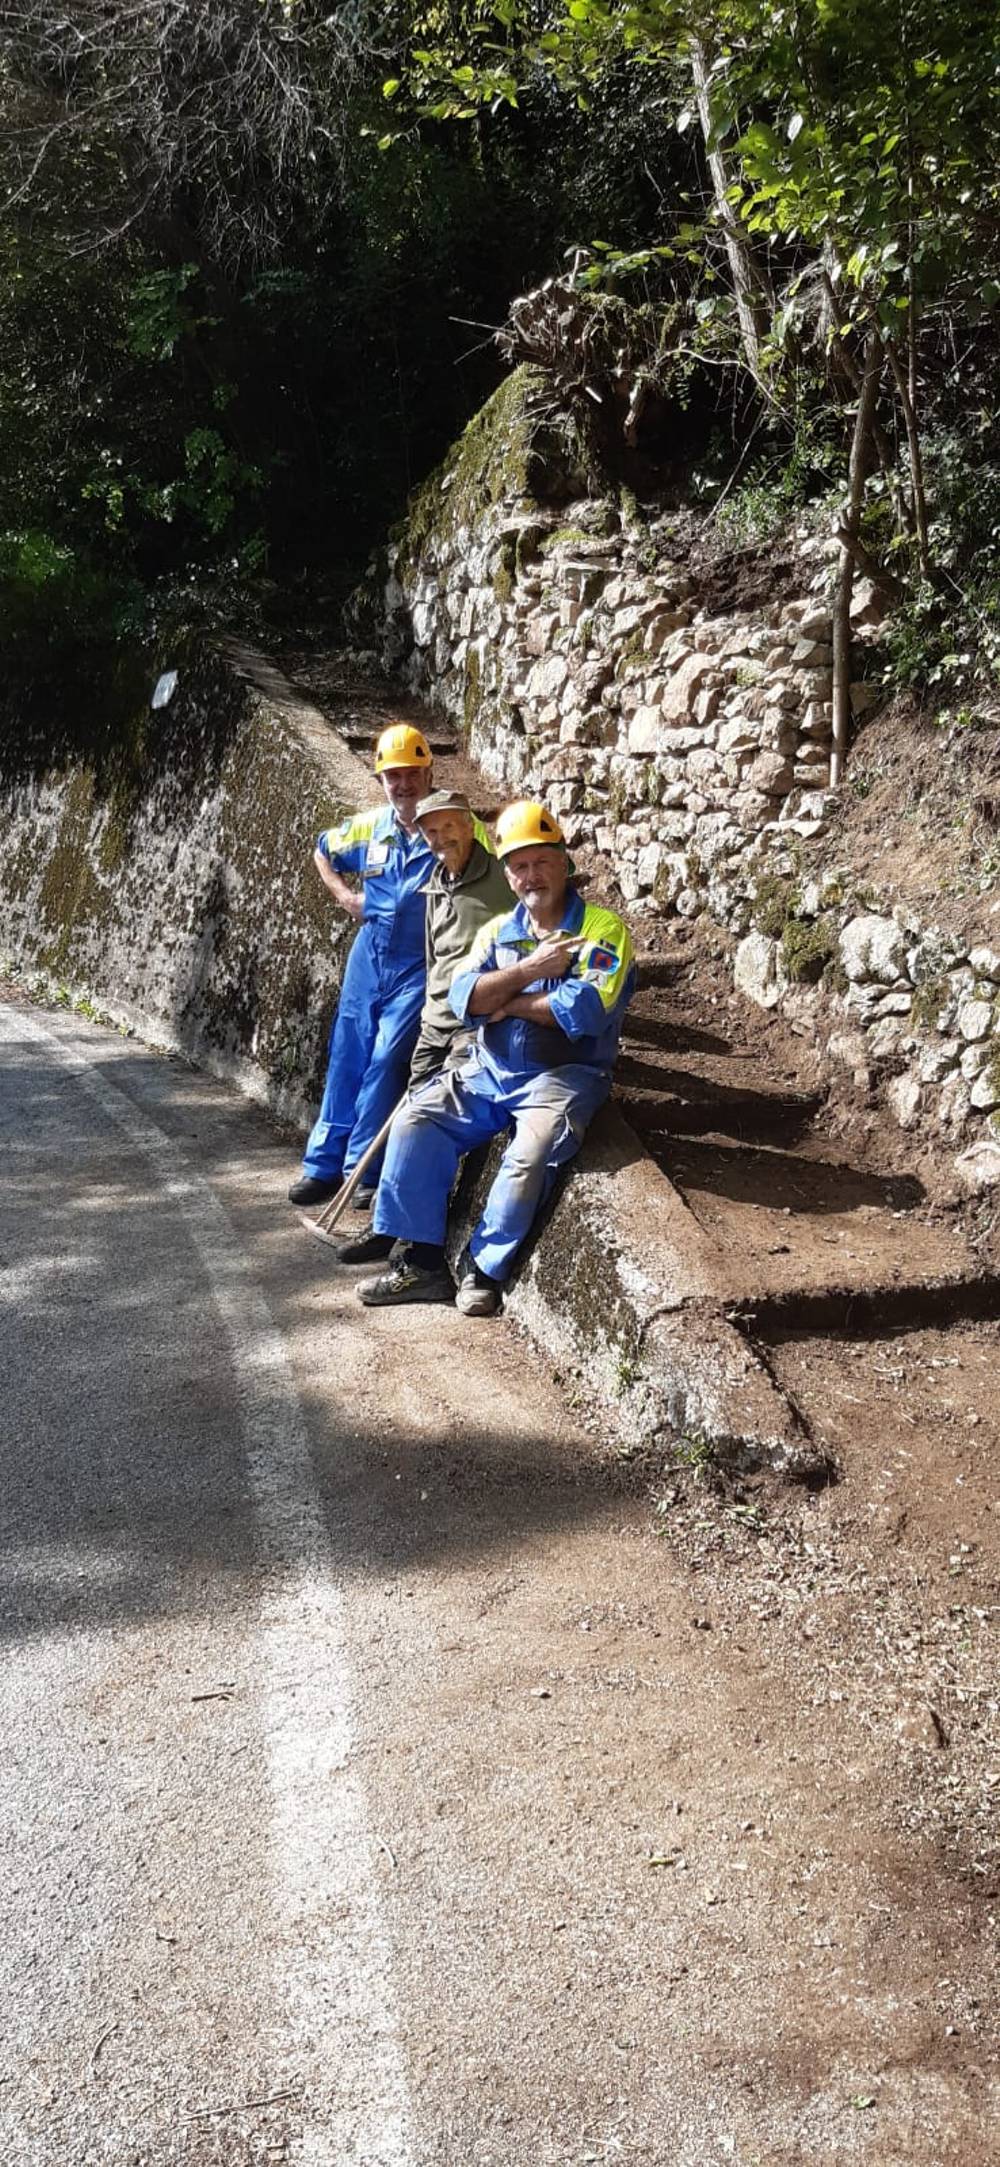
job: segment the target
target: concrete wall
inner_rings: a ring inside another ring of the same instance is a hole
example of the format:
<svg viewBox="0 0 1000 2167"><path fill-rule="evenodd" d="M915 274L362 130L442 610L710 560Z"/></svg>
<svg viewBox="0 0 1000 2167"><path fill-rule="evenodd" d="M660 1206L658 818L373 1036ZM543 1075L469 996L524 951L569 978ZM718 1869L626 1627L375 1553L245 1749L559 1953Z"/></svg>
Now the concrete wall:
<svg viewBox="0 0 1000 2167"><path fill-rule="evenodd" d="M0 963L88 997L114 1020L222 1075L286 1117L302 1121L315 1101L349 931L345 919L330 908L311 862L316 833L343 809L372 800L372 778L312 710L297 705L282 682L253 659L234 652L226 664L209 654L189 658L170 706L141 720L125 756L83 751L51 768L34 767L11 738L0 752L0 793L4 838L0 867Z"/></svg>

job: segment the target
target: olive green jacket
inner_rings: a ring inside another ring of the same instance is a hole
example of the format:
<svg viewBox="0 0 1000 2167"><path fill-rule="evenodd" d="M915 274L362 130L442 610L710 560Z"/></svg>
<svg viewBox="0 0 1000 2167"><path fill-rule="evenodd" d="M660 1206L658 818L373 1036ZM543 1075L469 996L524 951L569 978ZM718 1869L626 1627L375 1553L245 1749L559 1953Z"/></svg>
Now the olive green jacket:
<svg viewBox="0 0 1000 2167"><path fill-rule="evenodd" d="M512 909L512 892L499 862L475 839L467 866L453 883L440 864L436 865L426 889L426 992L421 1021L421 1033L452 1034L460 1028L458 1019L448 1003L448 992L454 974L466 960L477 933L489 920Z"/></svg>

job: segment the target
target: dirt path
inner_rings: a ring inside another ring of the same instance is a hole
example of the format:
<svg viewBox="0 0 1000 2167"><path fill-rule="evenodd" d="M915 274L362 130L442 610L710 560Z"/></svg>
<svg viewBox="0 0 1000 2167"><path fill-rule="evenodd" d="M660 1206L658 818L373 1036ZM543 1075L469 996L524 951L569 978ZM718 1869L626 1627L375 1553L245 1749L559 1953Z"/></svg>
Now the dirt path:
<svg viewBox="0 0 1000 2167"><path fill-rule="evenodd" d="M861 1468L817 1495L717 1494L689 1467L652 1507L616 1488L614 1454L572 1417L556 1382L503 1321L475 1329L451 1311L368 1314L282 1201L289 1153L264 1120L226 1089L95 1028L12 1004L1 1010L0 1119L10 1169L0 1200L3 1299L6 1759L0 1793L8 1868L0 2055L0 2132L17 2167L210 2167L593 2167L833 2167L984 2167L1000 2158L995 2046L995 1887L973 1856L983 1830L946 1818L957 1725L985 1719L992 1618L975 1615L975 1560L926 1578L864 1562L881 1542ZM898 1729L897 1677L915 1681L920 1715L930 1663L947 1742ZM911 1662L913 1604L927 1601L939 1624ZM942 1483L974 1466L963 1421Z"/></svg>
<svg viewBox="0 0 1000 2167"><path fill-rule="evenodd" d="M997 2013L994 1981L976 1966L976 1980L954 1953L972 1935L988 1964L1000 1898L1000 1763L996 1647L1000 1605L998 1282L964 1226L908 1165L903 1134L860 1125L827 1107L811 1044L734 994L723 944L703 928L647 927L641 990L630 1015L616 1089L624 1111L730 1263L734 1311L827 1454L835 1480L820 1494L784 1494L762 1479L722 1485L688 1442L673 1476L654 1482L654 1524L689 1573L713 1666L735 1654L760 1692L754 1719L794 1731L785 1772L809 1764L791 1819L809 1833L798 1872L830 1899L830 1924L813 1932L811 1951L839 1948L857 1875L876 1877L862 1904L872 1935L923 1972L920 1993L882 2034L882 2053L902 2053L924 2108L854 2106L853 2135L803 2136L801 2152L771 2145L732 2155L746 2162L854 2157L913 2162L951 2157L933 2102L963 2042L984 2055ZM795 1948L778 2001L764 2000L780 2031L795 2004L803 2069L816 2036L832 2039L842 2018L856 2045L864 1972ZM486 806L496 795L459 756L446 725L431 724L438 770ZM344 694L338 659L300 657L301 678L342 727ZM385 711L385 695L368 687L349 696L358 750L370 743ZM750 1781L758 1760L754 1729L738 1723L723 1785ZM997 2156L997 2134L984 2112L953 2153L971 2166ZM899 1877L887 1910L873 1888L888 1857ZM767 1957L764 1931L751 1966L756 1995ZM880 2111L878 2136L858 2135L866 2115ZM593 866L595 893L609 885Z"/></svg>

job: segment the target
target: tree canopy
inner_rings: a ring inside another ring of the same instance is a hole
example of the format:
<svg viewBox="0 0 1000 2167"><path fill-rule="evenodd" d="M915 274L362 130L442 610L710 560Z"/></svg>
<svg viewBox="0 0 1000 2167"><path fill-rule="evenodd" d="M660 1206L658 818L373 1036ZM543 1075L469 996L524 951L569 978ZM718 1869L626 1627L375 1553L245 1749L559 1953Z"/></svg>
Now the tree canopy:
<svg viewBox="0 0 1000 2167"><path fill-rule="evenodd" d="M576 405L604 455L655 487L658 415L683 436L694 488L779 517L804 496L828 503L846 554L906 596L899 669L931 672L957 650L1000 657L1000 474L996 326L1000 289L1000 19L979 1L683 0L354 0L333 9L312 0L9 0L0 23L0 627L28 648L40 613L75 637L130 635L165 580L207 593L322 571L332 594L345 589L371 543L498 376L502 349L542 360L558 401Z"/></svg>

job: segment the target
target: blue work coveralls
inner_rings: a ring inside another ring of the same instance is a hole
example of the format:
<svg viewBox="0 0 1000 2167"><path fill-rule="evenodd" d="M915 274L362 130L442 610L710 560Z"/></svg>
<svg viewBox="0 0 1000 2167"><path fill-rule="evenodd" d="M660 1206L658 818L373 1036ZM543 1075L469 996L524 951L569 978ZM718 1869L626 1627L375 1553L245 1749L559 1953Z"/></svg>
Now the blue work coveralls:
<svg viewBox="0 0 1000 2167"><path fill-rule="evenodd" d="M425 889L436 862L419 830L407 835L389 805L356 815L320 835L317 847L336 872L363 876L364 916L349 954L331 1034L323 1100L304 1152L303 1173L317 1180L337 1184L362 1155L403 1094L418 1033L425 988ZM379 1170L373 1165L372 1185Z"/></svg>
<svg viewBox="0 0 1000 2167"><path fill-rule="evenodd" d="M449 1196L461 1156L509 1127L514 1130L469 1246L476 1265L500 1284L508 1279L516 1256L560 1169L577 1153L590 1119L607 1096L624 1015L635 984L633 950L627 928L615 914L587 904L573 887L568 889L561 932L581 937L582 948L565 978L536 980L522 990L548 996L556 1025L544 1026L511 1018L480 1023L475 1048L464 1063L417 1086L391 1131L373 1216L374 1230L403 1240L440 1245L444 1241ZM452 980L450 1002L462 1022L474 1023L468 1008L479 975L520 963L539 944L523 904L508 916L490 921L478 934L467 963Z"/></svg>

